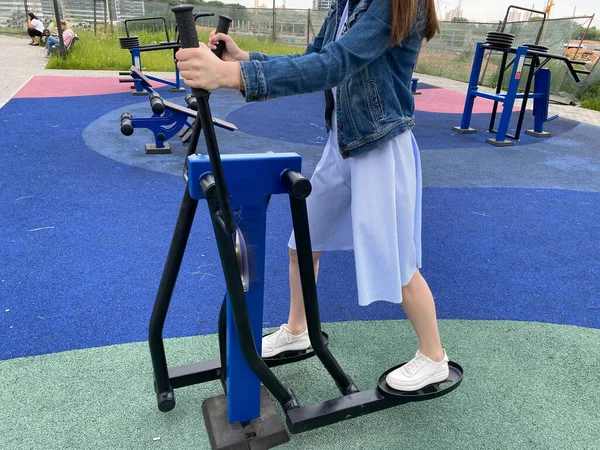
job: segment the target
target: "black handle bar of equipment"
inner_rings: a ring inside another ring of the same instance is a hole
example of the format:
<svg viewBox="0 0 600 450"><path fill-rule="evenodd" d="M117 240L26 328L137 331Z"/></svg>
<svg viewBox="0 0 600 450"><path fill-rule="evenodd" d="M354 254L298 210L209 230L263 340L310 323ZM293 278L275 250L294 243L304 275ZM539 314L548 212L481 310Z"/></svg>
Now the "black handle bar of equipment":
<svg viewBox="0 0 600 450"><path fill-rule="evenodd" d="M547 17L546 13L544 11L540 11L522 7L513 5L510 5L507 10L502 26L501 31L504 32L508 19L509 14L511 9L517 9L534 13L543 15L543 19L542 19L540 28L537 36L535 42L536 45L539 44L541 39L543 30Z"/></svg>
<svg viewBox="0 0 600 450"><path fill-rule="evenodd" d="M199 107L198 113L204 133L208 154L217 188L217 196L220 208L220 215L218 219L227 235L233 236L235 229L235 225L223 172L221 160L211 115L208 99L210 92L203 89L192 88L192 94L197 100ZM192 5L180 5L173 8L182 48L199 48L199 43L196 28ZM219 16L219 21L216 32L227 33L231 20L224 16ZM220 44L214 52L217 56L221 57L224 46Z"/></svg>

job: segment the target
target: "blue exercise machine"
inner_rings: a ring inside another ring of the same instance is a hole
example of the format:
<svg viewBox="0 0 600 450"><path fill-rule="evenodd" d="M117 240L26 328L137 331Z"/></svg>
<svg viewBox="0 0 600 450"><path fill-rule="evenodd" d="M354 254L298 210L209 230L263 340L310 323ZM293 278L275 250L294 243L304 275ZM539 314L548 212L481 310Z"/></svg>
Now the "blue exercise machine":
<svg viewBox="0 0 600 450"><path fill-rule="evenodd" d="M550 93L551 70L545 67L552 59L564 62L575 81L580 82L579 74L589 74L590 72L573 66L586 64L581 61L571 61L567 57L548 53L548 48L539 44L546 17L544 12L513 6L509 6L507 13L512 7L544 15L535 43L521 45L516 48L512 47L514 35L504 32L504 25L500 32L488 32L486 42L477 43L460 127L453 127L454 131L463 134L469 134L477 132L470 125L475 98L479 97L489 99L494 101L488 132L497 134L495 138L487 138L486 143L499 147L512 146L519 139L528 99L533 98L534 128L525 132L536 137L547 137L551 134L544 130L544 123L555 119L559 116L548 117L548 109ZM478 87L480 74L486 52L502 52L502 59L499 67L496 93L481 92ZM522 100L514 136L508 132L516 99ZM512 68L506 92L502 92L505 72ZM495 127L498 103L504 104L497 130ZM521 93L519 89L526 67L529 68L525 81L525 87ZM509 55L515 56L508 62Z"/></svg>
<svg viewBox="0 0 600 450"><path fill-rule="evenodd" d="M175 82L157 77L146 75L148 79L171 86L170 90L173 92L186 92L186 88L182 85L180 75L175 56L176 52L181 48L178 35L177 26L175 29L175 40L170 42L166 19L163 17L148 17L150 18L132 19L128 19L124 21L126 36L119 37L120 48L129 50L131 55L131 65L141 72L143 72L142 58L141 57L142 52L170 50L173 52L173 58L175 69ZM147 21L162 21L164 31L166 40L157 44L153 44L141 45L139 36L131 35L130 30L128 25L135 22L144 22ZM144 85L139 79L135 79L132 86L133 94L141 96L146 95L146 90ZM207 17L213 13L196 13L193 17L194 21L201 17ZM127 75L129 72L120 72L120 75Z"/></svg>
<svg viewBox="0 0 600 450"><path fill-rule="evenodd" d="M385 379L388 373L400 366L391 368L379 377L377 388L361 391L342 369L327 347L327 336L321 329L306 205L306 199L311 191L311 182L300 174L301 157L294 153L279 153L220 155L209 105L209 92L199 89L191 89L198 103L198 115L189 144L184 176L186 187L150 321L149 340L158 408L165 413L175 407L174 389L213 380L221 380L225 394L204 400L202 409L212 449L256 448L267 449L288 441L290 433L299 433L409 402L432 399L449 393L459 386L463 375L461 366L451 361L449 379L414 392L395 391L387 386ZM169 305L192 226L198 202L202 199L207 201L227 289L218 324L220 359L171 368L167 364L162 334ZM260 357L265 270L265 238L266 210L272 194L288 194L296 242L305 312L312 350L290 353L264 359ZM293 391L281 383L269 368L317 355L341 393L341 397L310 405L301 405ZM182 48L199 46L190 4L173 7L180 33ZM208 155L195 154L201 130L204 135ZM278 401L286 417L287 430L276 411L268 393ZM226 32L231 19L220 16L218 32ZM214 52L220 57L223 46L221 42Z"/></svg>
<svg viewBox="0 0 600 450"><path fill-rule="evenodd" d="M131 71L127 73L130 78L120 78L119 82L133 82L143 87L145 95L149 95L150 106L153 113L152 117L135 118L130 112L121 113L120 124L121 133L126 136L132 135L135 129L142 128L149 129L154 134L155 142L151 144L145 144L146 154L172 154L171 146L166 142L178 134L184 144L189 141L197 114L198 104L195 98L189 95L184 98L189 107L184 107L172 102L163 99L153 88L148 77L132 65ZM234 124L218 119L213 118L214 125L231 131L237 130Z"/></svg>
<svg viewBox="0 0 600 450"><path fill-rule="evenodd" d="M119 37L120 48L129 50L131 55L131 65L136 68L141 72L143 71L142 59L141 56L142 52L169 50L173 51L173 60L175 64L175 82L148 75L145 76L151 80L163 83L170 86L171 91L176 92L184 92L187 90L182 85L180 76L175 59L175 55L181 46L177 38L170 42L166 19L163 17L148 17L150 18L132 19L128 19L124 21L126 36ZM157 44L141 45L139 36L131 36L128 24L136 22L145 22L148 21L162 21L166 38L166 40ZM133 95L146 95L146 91L142 83L136 79L132 87L133 91Z"/></svg>

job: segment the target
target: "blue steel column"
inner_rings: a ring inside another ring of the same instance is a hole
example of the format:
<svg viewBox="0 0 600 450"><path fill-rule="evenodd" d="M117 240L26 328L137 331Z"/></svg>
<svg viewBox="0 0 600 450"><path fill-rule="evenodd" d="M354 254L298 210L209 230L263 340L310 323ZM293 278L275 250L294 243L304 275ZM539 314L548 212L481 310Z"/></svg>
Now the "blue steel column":
<svg viewBox="0 0 600 450"><path fill-rule="evenodd" d="M519 86L528 48L525 46L520 46L517 50L513 67L513 69L503 104L503 109L495 139L491 138L486 140L487 143L497 146L508 146L513 145L513 142L506 140L515 101L516 100Z"/></svg>
<svg viewBox="0 0 600 450"><path fill-rule="evenodd" d="M131 49L132 62L132 66L135 66L138 70L142 71L141 52L139 47ZM148 95L144 88L143 84L139 79L135 78L135 90L132 95Z"/></svg>
<svg viewBox="0 0 600 450"><path fill-rule="evenodd" d="M548 119L548 109L550 89L551 71L545 68L538 71L535 76L534 91L535 96L534 101L533 113L534 117L534 130L526 130L526 134L536 137L548 137L552 134L543 130L544 124Z"/></svg>
<svg viewBox="0 0 600 450"><path fill-rule="evenodd" d="M470 122L475 99L478 88L478 83L485 52L484 44L480 41L476 46L476 47L472 69L470 76L470 78L460 127L453 127L453 130L462 134L466 134L475 133L476 129L470 128Z"/></svg>
<svg viewBox="0 0 600 450"><path fill-rule="evenodd" d="M248 246L248 262L250 270L249 287L245 295L253 334L257 351L261 355L264 285L265 247L266 213L266 199L264 195L249 197L245 197L241 206L232 202L233 211L239 210L240 218L239 227ZM260 415L260 381L247 364L241 351L238 335L236 331L230 300L228 294L227 299L226 319L227 353L227 383L228 417L230 422L242 422L252 420Z"/></svg>

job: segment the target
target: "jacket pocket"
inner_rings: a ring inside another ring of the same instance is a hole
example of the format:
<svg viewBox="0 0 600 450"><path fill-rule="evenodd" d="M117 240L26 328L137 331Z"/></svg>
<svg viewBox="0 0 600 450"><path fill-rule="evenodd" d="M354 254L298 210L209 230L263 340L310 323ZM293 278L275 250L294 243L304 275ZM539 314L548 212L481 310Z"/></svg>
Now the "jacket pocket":
<svg viewBox="0 0 600 450"><path fill-rule="evenodd" d="M384 120L385 116L381 100L378 90L375 78L371 78L366 80L365 87L368 107L373 120L378 121Z"/></svg>

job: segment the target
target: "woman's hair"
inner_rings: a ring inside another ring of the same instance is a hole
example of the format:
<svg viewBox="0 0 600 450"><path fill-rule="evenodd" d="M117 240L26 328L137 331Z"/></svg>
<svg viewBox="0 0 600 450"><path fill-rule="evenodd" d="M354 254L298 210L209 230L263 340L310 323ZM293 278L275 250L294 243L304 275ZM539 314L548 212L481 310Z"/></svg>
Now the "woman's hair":
<svg viewBox="0 0 600 450"><path fill-rule="evenodd" d="M38 19L35 15L34 13L30 12L27 14L32 20L37 19Z"/></svg>
<svg viewBox="0 0 600 450"><path fill-rule="evenodd" d="M65 20L61 20L60 22L60 26L61 25L67 26L67 22Z"/></svg>
<svg viewBox="0 0 600 450"><path fill-rule="evenodd" d="M424 27L422 31L422 37L428 41L433 38L436 33L440 31L435 8L434 0L392 0L392 27L391 40L400 45L403 40L410 35L412 27L416 17L419 3L424 3L424 7L423 11L424 17Z"/></svg>

